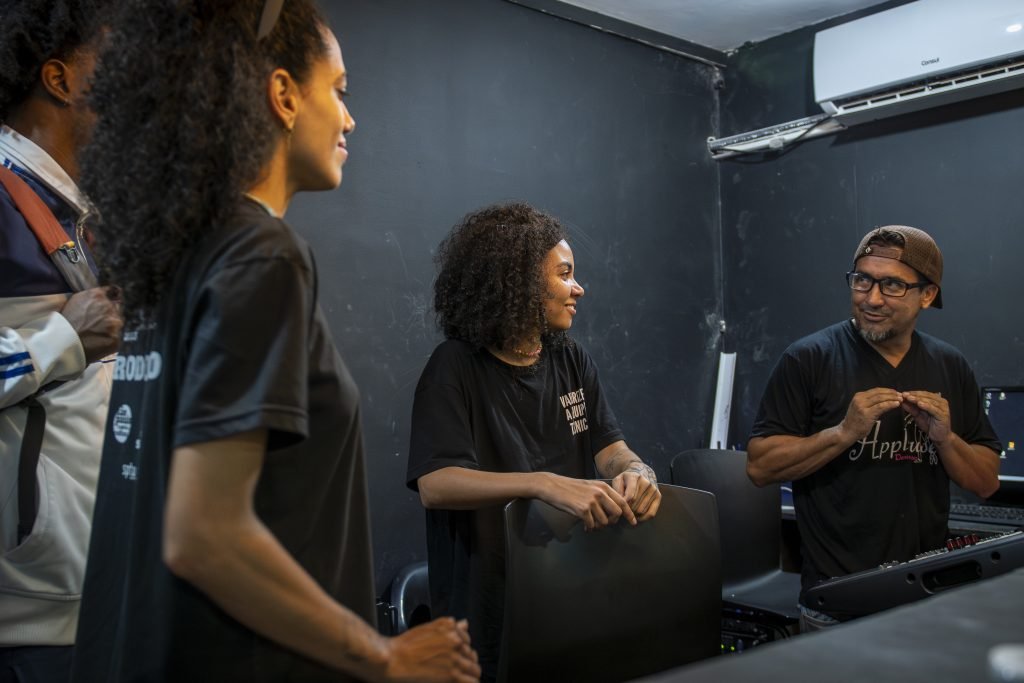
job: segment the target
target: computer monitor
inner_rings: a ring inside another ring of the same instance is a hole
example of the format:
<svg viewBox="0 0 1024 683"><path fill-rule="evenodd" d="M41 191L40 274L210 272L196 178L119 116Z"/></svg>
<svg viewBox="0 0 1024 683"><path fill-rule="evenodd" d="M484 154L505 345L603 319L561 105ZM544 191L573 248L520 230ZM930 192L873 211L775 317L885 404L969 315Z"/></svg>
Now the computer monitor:
<svg viewBox="0 0 1024 683"><path fill-rule="evenodd" d="M1007 489L1002 493L1019 492L1024 491L1024 386L1012 387L986 387L982 389L984 409L992 426L1003 445L1001 456L999 477L1002 489Z"/></svg>

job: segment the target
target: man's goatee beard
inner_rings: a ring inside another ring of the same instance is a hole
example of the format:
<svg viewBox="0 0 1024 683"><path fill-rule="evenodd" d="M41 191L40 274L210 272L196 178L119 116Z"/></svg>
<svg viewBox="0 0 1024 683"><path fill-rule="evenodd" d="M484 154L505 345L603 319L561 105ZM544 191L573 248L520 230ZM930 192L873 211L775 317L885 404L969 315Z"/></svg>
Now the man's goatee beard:
<svg viewBox="0 0 1024 683"><path fill-rule="evenodd" d="M854 318L854 324L862 338L871 343L880 343L888 340L895 336L895 330L891 328L877 332L865 329L859 325Z"/></svg>

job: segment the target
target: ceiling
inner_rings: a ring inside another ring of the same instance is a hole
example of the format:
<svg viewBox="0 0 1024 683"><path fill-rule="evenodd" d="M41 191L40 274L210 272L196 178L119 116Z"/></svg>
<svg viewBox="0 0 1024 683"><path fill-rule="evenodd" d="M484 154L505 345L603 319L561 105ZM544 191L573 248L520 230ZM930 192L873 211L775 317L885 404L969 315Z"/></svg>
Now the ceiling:
<svg viewBox="0 0 1024 683"><path fill-rule="evenodd" d="M883 0L559 0L564 4L576 6L638 26L682 39L692 43L724 52L735 49L748 42L756 42L806 26L858 10L880 4Z"/></svg>

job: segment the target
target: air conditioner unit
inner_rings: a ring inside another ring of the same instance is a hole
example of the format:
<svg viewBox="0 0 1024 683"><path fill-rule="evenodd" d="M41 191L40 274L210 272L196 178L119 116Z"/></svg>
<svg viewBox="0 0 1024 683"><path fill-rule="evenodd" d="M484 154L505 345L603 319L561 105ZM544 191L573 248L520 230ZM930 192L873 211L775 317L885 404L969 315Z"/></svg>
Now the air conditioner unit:
<svg viewBox="0 0 1024 683"><path fill-rule="evenodd" d="M1024 0L920 0L817 32L814 47L814 96L824 111L846 126L1024 86Z"/></svg>

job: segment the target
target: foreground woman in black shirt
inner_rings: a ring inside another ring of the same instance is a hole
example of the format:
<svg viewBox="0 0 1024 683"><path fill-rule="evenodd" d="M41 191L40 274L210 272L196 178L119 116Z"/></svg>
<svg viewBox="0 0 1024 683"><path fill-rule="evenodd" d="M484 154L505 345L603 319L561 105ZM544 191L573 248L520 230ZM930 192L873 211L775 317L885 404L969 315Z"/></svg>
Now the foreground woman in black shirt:
<svg viewBox="0 0 1024 683"><path fill-rule="evenodd" d="M440 270L435 286L435 309L447 340L436 348L419 381L415 398L407 480L427 508L428 549L431 602L435 611L467 618L486 681L497 674L504 603L504 558L503 505L514 498L538 498L579 518L587 529L597 529L626 519L631 525L654 517L661 502L654 472L629 449L603 393L594 362L581 346L567 336L584 290L576 280L573 255L557 220L525 204L491 206L467 216L442 243L438 257ZM611 486L594 478L612 479Z"/></svg>
<svg viewBox="0 0 1024 683"><path fill-rule="evenodd" d="M444 618L389 640L372 629L374 607L364 457L356 386L334 346L317 302L315 266L308 246L281 220L295 192L337 187L354 123L343 101L348 78L337 41L308 1L288 0L277 20L259 1L234 2L134 2L113 25L102 61L107 74L93 86L98 124L82 168L87 191L103 218L102 244L112 279L123 286L127 329L115 372L74 667L75 681L237 681L402 680L473 681L479 674L465 624Z"/></svg>

